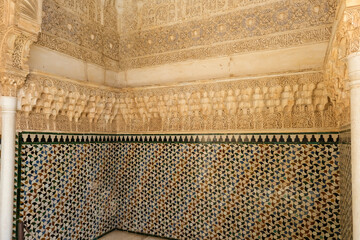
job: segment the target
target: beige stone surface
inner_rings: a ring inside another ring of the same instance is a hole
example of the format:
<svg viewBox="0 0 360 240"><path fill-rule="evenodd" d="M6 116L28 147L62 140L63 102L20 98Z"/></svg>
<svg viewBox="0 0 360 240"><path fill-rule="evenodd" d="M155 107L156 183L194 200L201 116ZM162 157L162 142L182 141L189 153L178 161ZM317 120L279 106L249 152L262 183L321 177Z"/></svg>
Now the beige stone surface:
<svg viewBox="0 0 360 240"><path fill-rule="evenodd" d="M86 74L86 80L90 82L99 84L100 85L105 85L106 73L105 69L102 67L98 65L87 63L86 66L85 70Z"/></svg>
<svg viewBox="0 0 360 240"><path fill-rule="evenodd" d="M127 232L117 231L114 231L99 239L102 240L161 240L165 238L161 238L149 236L137 234Z"/></svg>
<svg viewBox="0 0 360 240"><path fill-rule="evenodd" d="M126 86L126 83L122 81L121 77L121 73L115 71L107 70L105 72L105 81L104 85L112 87L121 88Z"/></svg>

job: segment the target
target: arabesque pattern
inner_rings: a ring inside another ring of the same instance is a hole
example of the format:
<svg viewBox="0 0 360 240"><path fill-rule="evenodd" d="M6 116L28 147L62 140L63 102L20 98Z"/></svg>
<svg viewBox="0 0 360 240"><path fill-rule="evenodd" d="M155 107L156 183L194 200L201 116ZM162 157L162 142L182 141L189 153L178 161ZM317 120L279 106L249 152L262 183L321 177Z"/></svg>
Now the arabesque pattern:
<svg viewBox="0 0 360 240"><path fill-rule="evenodd" d="M124 70L196 59L202 59L263 50L284 48L329 41L331 34L331 26L334 20L338 0L296 0L292 1L286 0L245 0L173 1L136 1L54 0L50 0L43 3L42 33L37 44L72 56L87 62L91 62L112 70Z"/></svg>

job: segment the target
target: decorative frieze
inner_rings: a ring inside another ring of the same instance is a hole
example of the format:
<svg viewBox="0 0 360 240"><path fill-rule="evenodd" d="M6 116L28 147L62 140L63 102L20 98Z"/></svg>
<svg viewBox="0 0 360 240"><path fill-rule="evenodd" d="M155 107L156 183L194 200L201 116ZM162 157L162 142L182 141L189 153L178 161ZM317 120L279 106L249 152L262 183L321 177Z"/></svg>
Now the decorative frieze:
<svg viewBox="0 0 360 240"><path fill-rule="evenodd" d="M120 43L120 67L124 69L139 68L147 66L158 65L195 59L223 56L247 52L297 46L304 44L321 42L330 40L331 26L334 20L337 2L333 0L327 1L318 0L310 1L295 0L297 1L219 1L221 4L216 3L217 1L208 1L202 2L194 1L180 2L176 4L170 1L166 2L143 1L135 12L137 16L135 27L132 25L122 32L122 37ZM126 22L128 17L127 12L132 12L132 3L125 4L123 13L120 17ZM195 8L196 15L191 14Z"/></svg>
<svg viewBox="0 0 360 240"><path fill-rule="evenodd" d="M346 9L344 13L344 27L346 27L347 33L343 36L348 38L349 43L349 47L347 51L348 54L354 53L360 51L360 6L357 6L357 7Z"/></svg>
<svg viewBox="0 0 360 240"><path fill-rule="evenodd" d="M226 56L236 54L242 54L251 52L293 47L321 42L328 41L331 35L331 25L326 25L304 30L304 29L272 35L258 36L244 39L240 38L232 41L214 45L212 44L200 46L193 48L187 48L174 51L167 51L157 54L153 54L128 58L124 57L120 59L120 68L125 69L138 68L184 61L191 59L205 59L220 56ZM129 52L138 52L136 50L125 47L120 49L122 51L121 56L133 55ZM132 48L130 43L126 44ZM126 45L123 41L122 46Z"/></svg>
<svg viewBox="0 0 360 240"><path fill-rule="evenodd" d="M89 132L126 132L130 133L143 132L220 132L257 131L295 129L335 129L338 125L333 104L328 96L322 73L318 72L272 77L213 83L197 83L185 86L173 86L152 88L122 89L101 88L63 79L55 78L40 74L32 74L19 94L21 102L21 111L18 120L18 129L26 130Z"/></svg>

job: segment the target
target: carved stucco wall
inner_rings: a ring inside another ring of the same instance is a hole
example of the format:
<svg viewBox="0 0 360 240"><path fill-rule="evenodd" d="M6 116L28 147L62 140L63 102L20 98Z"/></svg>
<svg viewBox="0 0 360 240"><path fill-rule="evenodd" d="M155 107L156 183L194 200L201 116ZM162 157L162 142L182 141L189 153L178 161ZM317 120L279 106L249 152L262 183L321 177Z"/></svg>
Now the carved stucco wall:
<svg viewBox="0 0 360 240"><path fill-rule="evenodd" d="M134 61L139 63L147 58L152 65L181 61L191 58L203 58L269 49L283 48L329 41L337 4L337 0L295 1L278 0L238 1L223 0L201 2L195 1L137 1L100 1L50 0L43 3L42 30L37 45L70 55L78 59L97 64L109 69L116 70L148 66L148 64L133 65ZM28 79L25 87L20 91L21 109L17 129L30 130L84 132L175 132L277 131L336 129L341 125L340 114L335 110L337 93L328 91L329 85L320 69L305 72L280 73L276 76L237 79L230 76L229 81L216 82L210 79L204 83L196 83L186 86L167 86L155 88L119 89L95 86L37 72L33 72ZM177 56L186 52L184 59ZM31 15L31 6L26 12ZM32 1L25 1L30 7Z"/></svg>
<svg viewBox="0 0 360 240"><path fill-rule="evenodd" d="M69 55L82 60L97 64L112 70L118 70L119 54L119 35L117 29L117 14L114 1L107 0L103 4L97 0L49 0L43 2L43 9L42 30L37 45L43 46Z"/></svg>
<svg viewBox="0 0 360 240"><path fill-rule="evenodd" d="M341 121L340 125L347 127L350 123L350 95L349 78L347 70L347 56L352 53L357 52L360 50L359 38L360 40L359 20L360 12L359 8L353 8L345 9L345 1L342 1L342 6L340 6L337 18L338 20L335 24L336 28L329 46L327 56L325 63L325 79L329 93L334 97L333 101L336 106L338 116Z"/></svg>
<svg viewBox="0 0 360 240"><path fill-rule="evenodd" d="M337 0L327 0L305 1L301 0L289 1L285 0L275 1L227 1L223 0L199 1L154 1L148 0L138 4L138 10L134 15L132 24L125 24L128 28L122 34L122 38L120 42L121 60L121 66L125 68L136 68L187 60L237 54L245 52L288 47L329 40L337 4ZM131 11L134 7L130 3L123 12ZM126 13L124 18L129 17Z"/></svg>
<svg viewBox="0 0 360 240"><path fill-rule="evenodd" d="M284 48L329 41L337 5L337 0L296 1L276 0L240 1L222 0L201 2L197 1L101 1L50 0L43 3L42 31L36 44L115 71L181 61L272 49ZM203 132L246 131L274 131L334 129L341 125L339 113L335 111L336 93L328 91L329 86L321 71L317 70L306 72L279 73L279 76L271 76L216 82L195 83L188 86L168 86L155 88L119 89L97 86L39 73L33 72L28 79L25 88L20 91L21 110L17 129L30 130L84 132Z"/></svg>
<svg viewBox="0 0 360 240"><path fill-rule="evenodd" d="M22 86L29 71L28 60L30 49L30 45L37 39L37 35L40 30L41 14L40 8L42 0L21 0L17 1L11 0L0 0L0 7L1 12L0 31L0 90L3 96L16 96L16 92Z"/></svg>
<svg viewBox="0 0 360 240"><path fill-rule="evenodd" d="M40 74L31 74L24 88L20 91L21 109L18 119L18 129L27 130L59 131L68 132L119 132L123 133L152 132L228 132L248 131L252 132L281 131L317 131L321 129L335 130L339 123L335 117L334 108L327 94L325 83L321 72L304 73L262 78L212 83L200 83L183 86L174 86L151 88L119 89L87 85L82 83Z"/></svg>
<svg viewBox="0 0 360 240"><path fill-rule="evenodd" d="M0 19L3 21L0 22L1 28L4 23L4 18L3 20L4 14L4 10L5 12L4 7L4 0L0 0Z"/></svg>
<svg viewBox="0 0 360 240"><path fill-rule="evenodd" d="M303 132L336 131L347 121L337 109L341 101L336 100L340 91L329 91L335 82L321 71L282 73L276 76L249 78L220 82L212 81L183 85L129 89L118 89L105 87L35 72L28 77L25 85L18 94L20 101L20 109L17 120L17 129L53 132L107 132L111 133L184 132L206 133L225 132ZM141 22L152 18L150 12L138 15L139 10L156 9L156 3L132 6L133 11L126 11L126 5L120 12L133 15L136 19L128 18L129 24L125 24L120 16L119 29L116 22L115 1L106 1L104 6L92 1L60 1L50 0L44 2L43 30L37 44L113 70L141 67L198 58L202 58L269 49L283 48L319 42L326 42L330 39L331 25L334 17L335 1L312 1L304 6L302 1L257 1L248 6L247 1L238 1L236 6L232 1L214 1L215 5L211 5L211 1L206 1L199 17L194 16L194 12L199 10L197 2L183 6L180 0L174 9L176 13L173 20L170 15L162 16L155 14L154 25L141 26ZM166 6L174 1L157 1L164 7L162 11L171 13ZM123 29L124 25L135 28ZM276 6L285 8L274 10ZM162 25L163 18L167 23ZM259 28L253 27L254 22ZM103 14L107 11L111 14Z"/></svg>
<svg viewBox="0 0 360 240"><path fill-rule="evenodd" d="M302 0L289 1L285 0L261 0L253 1L245 0L173 1L106 1L102 3L97 0L86 1L64 0L50 0L44 2L42 32L37 44L113 70L123 70L183 61L191 59L202 59L263 50L284 48L329 41L337 4L337 0L316 0L312 1Z"/></svg>

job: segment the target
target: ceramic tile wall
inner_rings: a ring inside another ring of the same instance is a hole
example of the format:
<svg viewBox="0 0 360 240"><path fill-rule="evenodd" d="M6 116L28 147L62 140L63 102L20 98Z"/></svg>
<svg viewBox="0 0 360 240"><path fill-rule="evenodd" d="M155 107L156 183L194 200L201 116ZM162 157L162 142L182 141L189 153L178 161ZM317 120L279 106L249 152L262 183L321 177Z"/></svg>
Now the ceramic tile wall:
<svg viewBox="0 0 360 240"><path fill-rule="evenodd" d="M351 141L350 130L346 131L340 133L339 151L340 153L339 163L340 173L340 190L341 188L340 196L341 194L340 201L340 209L341 209L340 213L341 233L342 239L351 240L352 238L352 201L351 194L352 190L351 179Z"/></svg>
<svg viewBox="0 0 360 240"><path fill-rule="evenodd" d="M45 144L21 145L21 173L22 171L20 218L25 224L27 231L26 239L32 240L37 239L72 239L93 239L115 228L116 218L116 199L117 187L113 177L115 164L118 160L114 153L118 151L119 144L104 143L94 144Z"/></svg>
<svg viewBox="0 0 360 240"><path fill-rule="evenodd" d="M336 134L330 134L304 136L276 135L250 135L245 138L239 135L183 136L162 136L134 135L129 136L111 135L48 135L23 134L21 148L21 205L19 213L31 233L26 239L92 239L114 228L178 239L299 239L340 239L339 172L338 159L339 153Z"/></svg>
<svg viewBox="0 0 360 240"><path fill-rule="evenodd" d="M338 151L336 145L266 144L155 144L126 143L122 147L123 164L119 173L120 191L119 228L179 239L340 239L339 212L339 186L337 157Z"/></svg>

